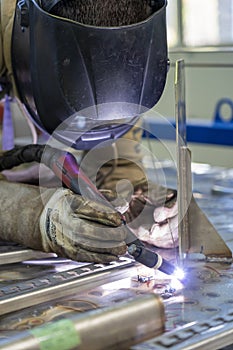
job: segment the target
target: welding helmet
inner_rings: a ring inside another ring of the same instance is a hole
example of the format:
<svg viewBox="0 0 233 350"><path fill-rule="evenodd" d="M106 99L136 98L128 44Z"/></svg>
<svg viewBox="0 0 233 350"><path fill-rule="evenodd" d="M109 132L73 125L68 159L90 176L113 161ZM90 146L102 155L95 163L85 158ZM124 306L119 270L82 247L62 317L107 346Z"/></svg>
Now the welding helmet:
<svg viewBox="0 0 233 350"><path fill-rule="evenodd" d="M16 4L16 12L14 20L12 39L12 61L14 77L19 96L36 125L42 130L59 140L77 149L89 149L103 141L116 139L128 131L137 120L139 115L156 104L164 89L168 65L167 52L166 25L166 0L148 1L148 17L139 22L117 26L100 26L90 25L51 14L53 9L58 4L60 0L18 0ZM84 110L92 111L85 115Z"/></svg>

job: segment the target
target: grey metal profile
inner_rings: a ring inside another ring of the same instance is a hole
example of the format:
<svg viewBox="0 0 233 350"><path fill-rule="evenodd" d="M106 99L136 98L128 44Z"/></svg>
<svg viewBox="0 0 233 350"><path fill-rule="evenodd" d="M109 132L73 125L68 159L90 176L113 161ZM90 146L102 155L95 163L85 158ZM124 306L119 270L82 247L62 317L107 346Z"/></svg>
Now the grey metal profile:
<svg viewBox="0 0 233 350"><path fill-rule="evenodd" d="M28 307L69 295L92 288L124 278L129 277L129 270L123 268L132 266L135 262L128 258L120 258L120 260L106 264L97 264L93 263L67 271L59 272L53 274L49 274L39 278L36 278L11 285L0 288L0 305L1 315L2 315Z"/></svg>

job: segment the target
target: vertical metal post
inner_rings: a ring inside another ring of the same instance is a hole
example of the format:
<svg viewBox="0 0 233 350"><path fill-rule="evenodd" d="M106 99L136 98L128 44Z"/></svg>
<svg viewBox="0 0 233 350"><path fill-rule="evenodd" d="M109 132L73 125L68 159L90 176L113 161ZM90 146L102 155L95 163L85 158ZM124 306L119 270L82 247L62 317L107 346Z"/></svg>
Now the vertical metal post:
<svg viewBox="0 0 233 350"><path fill-rule="evenodd" d="M184 60L177 60L175 68L175 106L176 128L177 163L178 179L178 222L179 244L179 252L181 263L185 257L186 258L191 245L189 227L188 209L192 195L192 186L191 163L191 157L190 152L187 146L186 131L186 115L185 92L185 67Z"/></svg>

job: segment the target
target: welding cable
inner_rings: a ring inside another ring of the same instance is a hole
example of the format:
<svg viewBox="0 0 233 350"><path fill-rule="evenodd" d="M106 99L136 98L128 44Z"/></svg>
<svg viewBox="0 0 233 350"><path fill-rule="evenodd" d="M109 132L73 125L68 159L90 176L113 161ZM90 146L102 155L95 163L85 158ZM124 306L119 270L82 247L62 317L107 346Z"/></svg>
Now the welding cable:
<svg viewBox="0 0 233 350"><path fill-rule="evenodd" d="M59 149L48 146L48 145L31 144L26 146L16 147L9 151L4 152L2 156L0 156L0 171L11 169L16 166L26 163L35 162L42 163L52 170L56 176L60 179L65 186L77 194L82 195L82 189L85 189L85 194L90 200L107 202L105 197L98 191L96 187L84 173L80 168L73 154Z"/></svg>
<svg viewBox="0 0 233 350"><path fill-rule="evenodd" d="M32 145L22 146L18 146L14 148L11 150L4 152L2 156L0 156L0 171L11 169L16 166L18 166L25 163L36 162L41 162L42 156L45 149L45 145L41 145L33 144Z"/></svg>

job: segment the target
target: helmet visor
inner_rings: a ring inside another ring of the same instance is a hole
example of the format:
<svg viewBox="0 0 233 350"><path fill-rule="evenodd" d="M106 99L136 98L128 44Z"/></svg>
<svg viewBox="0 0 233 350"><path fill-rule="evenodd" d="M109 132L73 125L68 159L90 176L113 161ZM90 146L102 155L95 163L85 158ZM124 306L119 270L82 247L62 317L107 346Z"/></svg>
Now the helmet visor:
<svg viewBox="0 0 233 350"><path fill-rule="evenodd" d="M120 120L114 127L110 137L114 139L125 133L132 125L140 114L153 107L158 101L163 91L166 79L167 69L167 55L166 22L165 13L166 1L157 1L156 9L145 19L139 22L127 25L115 26L99 26L86 24L54 15L41 8L40 4L34 0L29 0L29 25L23 31L17 15L14 22L13 57L13 65L18 89L22 99L36 123L50 134L56 135L56 129L73 115L71 132L73 140L69 140L76 148L83 149L88 148L87 143L84 144L80 138L80 130L79 115L84 118L82 111L90 107L91 112L87 117L89 130L85 130L86 135L96 143L100 142L107 130L106 126ZM62 132L59 127L58 138L62 141L68 143L69 135L62 140ZM20 58L19 51L24 48L24 58ZM93 130L98 130L99 136L94 135ZM120 124L125 124L124 128L119 131ZM99 132L104 121L103 133Z"/></svg>

